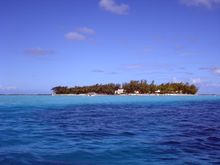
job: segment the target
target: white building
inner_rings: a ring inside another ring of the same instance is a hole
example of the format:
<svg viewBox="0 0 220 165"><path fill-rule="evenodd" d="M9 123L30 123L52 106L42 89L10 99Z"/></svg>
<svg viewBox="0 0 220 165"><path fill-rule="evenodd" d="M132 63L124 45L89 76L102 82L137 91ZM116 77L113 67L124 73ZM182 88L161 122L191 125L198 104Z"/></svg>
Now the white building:
<svg viewBox="0 0 220 165"><path fill-rule="evenodd" d="M115 91L116 92L114 93L119 95L124 93L124 89L122 88L119 89Z"/></svg>
<svg viewBox="0 0 220 165"><path fill-rule="evenodd" d="M156 94L159 94L160 92L160 90L155 91Z"/></svg>
<svg viewBox="0 0 220 165"><path fill-rule="evenodd" d="M135 94L139 94L141 92L137 91L134 91Z"/></svg>

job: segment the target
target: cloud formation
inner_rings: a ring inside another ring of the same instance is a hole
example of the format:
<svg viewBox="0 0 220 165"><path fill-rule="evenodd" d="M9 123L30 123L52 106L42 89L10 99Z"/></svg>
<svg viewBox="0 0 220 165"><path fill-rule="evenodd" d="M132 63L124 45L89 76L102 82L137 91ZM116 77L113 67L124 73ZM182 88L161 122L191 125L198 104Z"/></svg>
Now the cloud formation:
<svg viewBox="0 0 220 165"><path fill-rule="evenodd" d="M53 50L38 48L29 48L25 50L26 53L30 55L37 56L42 56L52 54L55 52Z"/></svg>
<svg viewBox="0 0 220 165"><path fill-rule="evenodd" d="M202 83L202 82L201 78L195 78L191 79L192 84L197 84L197 85Z"/></svg>
<svg viewBox="0 0 220 165"><path fill-rule="evenodd" d="M1 86L0 84L0 90L16 90L17 88L18 87L12 86Z"/></svg>
<svg viewBox="0 0 220 165"><path fill-rule="evenodd" d="M96 33L95 30L92 29L87 27L79 27L77 30L78 32L86 34L95 34Z"/></svg>
<svg viewBox="0 0 220 165"><path fill-rule="evenodd" d="M81 41L86 39L86 36L80 33L76 32L70 32L66 34L65 37L67 40L77 41Z"/></svg>
<svg viewBox="0 0 220 165"><path fill-rule="evenodd" d="M119 73L119 72L112 71L110 72L105 71L101 69L95 69L91 71L94 73L99 73L111 75L115 75Z"/></svg>
<svg viewBox="0 0 220 165"><path fill-rule="evenodd" d="M113 75L119 74L119 72L112 71L114 72L109 72L106 74Z"/></svg>
<svg viewBox="0 0 220 165"><path fill-rule="evenodd" d="M118 4L114 1L116 0L100 0L99 5L102 9L115 14L124 15L128 14L129 6L126 4Z"/></svg>
<svg viewBox="0 0 220 165"><path fill-rule="evenodd" d="M193 84L194 84L200 88L200 87L204 87L219 88L220 86L220 82L214 82L212 81L199 78L192 78L190 82Z"/></svg>
<svg viewBox="0 0 220 165"><path fill-rule="evenodd" d="M187 6L195 6L197 7L202 6L210 9L214 7L215 6L220 4L220 0L180 0L182 4L186 5Z"/></svg>
<svg viewBox="0 0 220 165"><path fill-rule="evenodd" d="M220 68L218 67L202 67L198 69L201 70L206 70L218 75L220 75Z"/></svg>
<svg viewBox="0 0 220 165"><path fill-rule="evenodd" d="M220 75L220 68L216 67L215 67L211 69L212 72L218 75Z"/></svg>
<svg viewBox="0 0 220 165"><path fill-rule="evenodd" d="M65 37L67 40L76 41L83 41L88 39L88 35L92 35L96 33L95 30L92 29L87 27L80 27L78 28L74 31L70 32L66 34L65 33Z"/></svg>
<svg viewBox="0 0 220 165"><path fill-rule="evenodd" d="M203 86L208 87L215 87L219 88L220 86L220 82L213 82L215 83L211 82L207 82L209 83L204 83Z"/></svg>
<svg viewBox="0 0 220 165"><path fill-rule="evenodd" d="M95 69L93 70L92 71L92 72L97 73L104 73L104 70L99 69Z"/></svg>

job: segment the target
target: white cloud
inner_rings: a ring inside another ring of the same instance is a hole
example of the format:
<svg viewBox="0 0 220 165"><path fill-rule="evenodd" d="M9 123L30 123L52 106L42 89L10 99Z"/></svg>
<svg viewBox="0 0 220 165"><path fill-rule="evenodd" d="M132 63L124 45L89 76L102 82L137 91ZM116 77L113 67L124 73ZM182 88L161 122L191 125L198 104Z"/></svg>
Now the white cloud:
<svg viewBox="0 0 220 165"><path fill-rule="evenodd" d="M106 74L115 75L120 73L118 72L116 72L112 71L114 72L109 72Z"/></svg>
<svg viewBox="0 0 220 165"><path fill-rule="evenodd" d="M92 72L97 73L104 73L104 70L100 69L95 69L93 70L92 71Z"/></svg>
<svg viewBox="0 0 220 165"><path fill-rule="evenodd" d="M38 48L29 48L25 50L26 53L30 55L36 56L40 56L52 54L55 52L53 50Z"/></svg>
<svg viewBox="0 0 220 165"><path fill-rule="evenodd" d="M220 68L218 67L202 67L198 69L202 70L206 70L210 72L215 73L215 74L220 75Z"/></svg>
<svg viewBox="0 0 220 165"><path fill-rule="evenodd" d="M18 87L12 86L1 86L0 84L0 90L16 90L17 88Z"/></svg>
<svg viewBox="0 0 220 165"><path fill-rule="evenodd" d="M215 68L212 68L212 72L216 74L220 75L220 68L216 67L213 67Z"/></svg>
<svg viewBox="0 0 220 165"><path fill-rule="evenodd" d="M99 5L101 8L105 10L116 14L123 15L128 14L129 6L126 4L118 4L113 0L100 0Z"/></svg>
<svg viewBox="0 0 220 165"><path fill-rule="evenodd" d="M86 36L80 33L76 32L70 32L66 34L65 37L67 40L78 41L86 40Z"/></svg>
<svg viewBox="0 0 220 165"><path fill-rule="evenodd" d="M216 83L211 82L207 83L204 83L203 86L206 87L220 87L220 83L218 82Z"/></svg>
<svg viewBox="0 0 220 165"><path fill-rule="evenodd" d="M95 69L91 71L95 73L100 73L110 75L114 75L119 74L119 72L111 71L105 71L101 69Z"/></svg>
<svg viewBox="0 0 220 165"><path fill-rule="evenodd" d="M87 34L95 34L96 33L95 30L87 27L80 27L77 29L78 31L79 32Z"/></svg>
<svg viewBox="0 0 220 165"><path fill-rule="evenodd" d="M202 82L201 78L193 78L192 80L191 78L191 82L194 84L201 84Z"/></svg>
<svg viewBox="0 0 220 165"><path fill-rule="evenodd" d="M95 30L87 27L78 27L80 28L76 28L76 30L68 33L66 35L65 33L65 37L67 40L76 41L81 41L86 40L88 39L88 35L91 35L96 33Z"/></svg>
<svg viewBox="0 0 220 165"><path fill-rule="evenodd" d="M215 6L220 4L220 0L181 0L181 3L187 6L195 6L199 7L197 6L202 6L210 9L214 7Z"/></svg>

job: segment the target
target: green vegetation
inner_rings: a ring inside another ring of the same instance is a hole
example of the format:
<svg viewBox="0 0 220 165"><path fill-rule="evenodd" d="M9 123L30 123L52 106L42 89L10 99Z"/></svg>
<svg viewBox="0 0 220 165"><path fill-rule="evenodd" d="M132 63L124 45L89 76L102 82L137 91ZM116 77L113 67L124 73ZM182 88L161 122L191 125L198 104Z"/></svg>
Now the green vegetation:
<svg viewBox="0 0 220 165"><path fill-rule="evenodd" d="M134 93L135 91L139 91L140 94L154 94L155 92L161 94L196 94L198 90L198 88L194 85L193 84L191 85L188 83L165 83L165 84L163 83L159 85L156 85L153 80L149 85L146 80L137 81L133 81L133 80L128 83L124 83L123 86L123 90L124 88L127 93Z"/></svg>
<svg viewBox="0 0 220 165"><path fill-rule="evenodd" d="M146 80L136 81L132 80L128 83L123 83L122 85L118 84L111 83L107 84L99 84L88 86L77 86L73 87L59 86L52 88L53 92L56 94L86 94L94 92L94 93L112 95L116 93L114 92L122 87L124 89L124 93L127 94L137 93L142 94L156 94L154 93L161 94L196 94L198 90L198 89L195 85L187 83L163 83L159 85L156 85L153 80L149 85Z"/></svg>
<svg viewBox="0 0 220 165"><path fill-rule="evenodd" d="M115 89L116 90L120 88L120 84L116 84L110 83L111 84L107 84L101 85L103 84L98 84L90 86L85 86L79 87L81 86L76 86L71 88L65 87L60 86L52 88L53 92L57 94L83 94L92 93L94 92L98 94L106 94L111 95L115 93Z"/></svg>

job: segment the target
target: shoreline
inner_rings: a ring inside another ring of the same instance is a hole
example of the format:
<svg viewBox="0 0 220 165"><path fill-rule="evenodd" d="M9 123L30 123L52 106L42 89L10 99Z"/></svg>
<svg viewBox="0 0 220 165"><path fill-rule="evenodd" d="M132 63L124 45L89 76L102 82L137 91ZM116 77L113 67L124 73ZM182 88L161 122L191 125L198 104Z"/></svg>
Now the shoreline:
<svg viewBox="0 0 220 165"><path fill-rule="evenodd" d="M90 97L99 96L200 96L196 94L195 95L191 94L127 94L115 95L99 94L94 95L82 94L51 94L51 96L86 96Z"/></svg>
<svg viewBox="0 0 220 165"><path fill-rule="evenodd" d="M220 94L194 94L196 95L188 94L130 94L114 95L98 94L94 95L95 96L220 96ZM86 94L0 94L0 96L89 96Z"/></svg>

